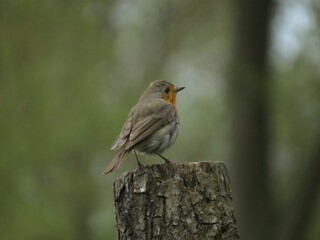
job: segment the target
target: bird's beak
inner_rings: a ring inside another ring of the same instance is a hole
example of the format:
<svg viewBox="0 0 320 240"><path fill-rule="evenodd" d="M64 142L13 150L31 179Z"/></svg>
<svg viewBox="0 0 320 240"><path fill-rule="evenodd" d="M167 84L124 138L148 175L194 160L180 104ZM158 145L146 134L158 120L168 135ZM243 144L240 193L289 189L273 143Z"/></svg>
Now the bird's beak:
<svg viewBox="0 0 320 240"><path fill-rule="evenodd" d="M175 92L178 92L184 89L186 87L176 87Z"/></svg>

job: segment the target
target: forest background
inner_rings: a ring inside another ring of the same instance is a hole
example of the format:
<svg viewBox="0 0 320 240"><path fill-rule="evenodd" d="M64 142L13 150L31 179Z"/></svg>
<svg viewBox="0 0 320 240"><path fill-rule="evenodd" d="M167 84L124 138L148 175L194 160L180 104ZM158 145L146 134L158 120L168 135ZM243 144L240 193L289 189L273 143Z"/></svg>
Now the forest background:
<svg viewBox="0 0 320 240"><path fill-rule="evenodd" d="M187 88L179 94L177 102L181 119L180 135L175 145L165 154L168 158L183 162L211 160L225 162L230 172L237 219L241 237L246 240L267 239L291 240L300 239L312 240L320 239L320 180L320 2L315 0L242 1L202 0L198 1L184 0L169 1L123 0L119 1L99 0L41 1L5 0L0 2L0 229L1 239L79 239L115 239L115 228L112 183L117 176L138 166L131 155L119 172L103 177L99 174L116 153L109 149L121 128L128 112L151 81L164 79ZM145 164L163 163L159 158L143 158Z"/></svg>

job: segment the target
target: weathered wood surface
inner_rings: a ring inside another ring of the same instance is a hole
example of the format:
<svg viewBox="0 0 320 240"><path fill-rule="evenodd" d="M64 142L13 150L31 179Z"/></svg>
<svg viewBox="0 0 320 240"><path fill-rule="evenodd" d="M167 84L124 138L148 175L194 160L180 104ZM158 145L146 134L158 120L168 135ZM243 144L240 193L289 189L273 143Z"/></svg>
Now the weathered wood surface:
<svg viewBox="0 0 320 240"><path fill-rule="evenodd" d="M155 240L159 239L166 240L204 240L208 239L223 240L235 240L239 238L235 217L230 187L230 181L225 165L220 162L197 162L193 163L174 163L141 167L132 172L125 173L114 182L114 196L116 212L117 228L117 240Z"/></svg>

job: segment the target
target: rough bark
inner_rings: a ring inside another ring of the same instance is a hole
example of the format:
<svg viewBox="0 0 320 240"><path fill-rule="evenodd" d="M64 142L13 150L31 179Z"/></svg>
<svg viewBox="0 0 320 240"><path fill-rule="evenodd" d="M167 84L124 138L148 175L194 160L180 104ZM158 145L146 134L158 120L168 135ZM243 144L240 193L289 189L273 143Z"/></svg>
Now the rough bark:
<svg viewBox="0 0 320 240"><path fill-rule="evenodd" d="M190 240L195 239L235 240L239 238L235 217L230 187L230 181L225 165L220 162L198 162L196 163L174 163L141 167L132 172L128 172L124 174L114 182L114 196L116 212L117 228L117 240L127 239L152 240L160 239L165 240Z"/></svg>

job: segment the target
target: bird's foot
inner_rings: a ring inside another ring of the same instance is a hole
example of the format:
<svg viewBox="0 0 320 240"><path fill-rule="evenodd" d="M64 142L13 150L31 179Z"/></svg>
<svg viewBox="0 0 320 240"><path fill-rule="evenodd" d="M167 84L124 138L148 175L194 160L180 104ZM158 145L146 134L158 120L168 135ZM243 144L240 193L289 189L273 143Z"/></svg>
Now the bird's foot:
<svg viewBox="0 0 320 240"><path fill-rule="evenodd" d="M139 160L135 150L133 150L134 154L135 154L136 160L138 164L138 166L139 168L144 166Z"/></svg>
<svg viewBox="0 0 320 240"><path fill-rule="evenodd" d="M160 154L156 152L157 155L164 160L166 164L170 164L172 161L166 158Z"/></svg>

